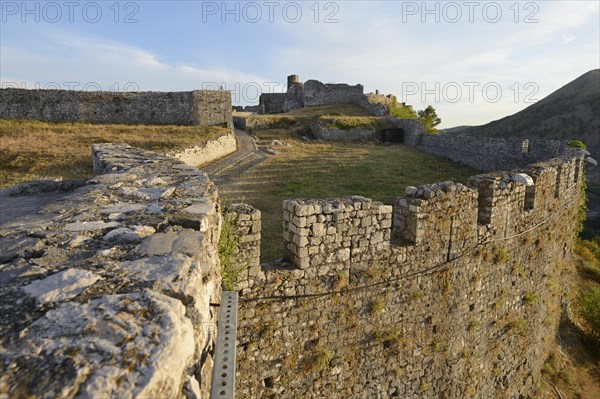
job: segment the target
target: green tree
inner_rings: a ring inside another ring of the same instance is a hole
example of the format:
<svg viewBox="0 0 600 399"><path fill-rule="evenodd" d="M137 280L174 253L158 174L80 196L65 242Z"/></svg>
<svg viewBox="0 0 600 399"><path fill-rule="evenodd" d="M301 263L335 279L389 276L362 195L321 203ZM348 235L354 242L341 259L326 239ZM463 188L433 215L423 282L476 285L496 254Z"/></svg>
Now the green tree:
<svg viewBox="0 0 600 399"><path fill-rule="evenodd" d="M434 128L441 123L441 119L438 116L434 108L430 104L426 109L418 112L418 116L425 127L427 133L432 134L436 134L438 129Z"/></svg>
<svg viewBox="0 0 600 399"><path fill-rule="evenodd" d="M406 105L398 104L395 96L394 96L390 105L390 115L394 116L401 119L417 119L417 114L410 105Z"/></svg>

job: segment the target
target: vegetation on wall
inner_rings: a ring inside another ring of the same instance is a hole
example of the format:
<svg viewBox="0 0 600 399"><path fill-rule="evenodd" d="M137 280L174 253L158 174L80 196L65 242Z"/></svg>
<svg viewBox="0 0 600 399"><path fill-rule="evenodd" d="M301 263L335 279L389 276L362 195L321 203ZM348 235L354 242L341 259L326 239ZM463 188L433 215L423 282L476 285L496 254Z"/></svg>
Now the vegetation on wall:
<svg viewBox="0 0 600 399"><path fill-rule="evenodd" d="M417 113L414 110L412 106L408 105L398 105L396 98L394 97L391 103L389 109L390 115L402 119L417 119L418 117Z"/></svg>
<svg viewBox="0 0 600 399"><path fill-rule="evenodd" d="M585 149L586 147L584 143L580 140L576 140L578 139L569 141L568 145L573 148Z"/></svg>
<svg viewBox="0 0 600 399"><path fill-rule="evenodd" d="M223 222L218 247L218 252L222 273L222 281L223 289L227 291L231 291L235 290L238 282L242 274L246 269L246 265L237 265L235 261L235 256L239 249L240 239L240 235L235 232L235 219L233 214L224 214L222 218Z"/></svg>
<svg viewBox="0 0 600 399"><path fill-rule="evenodd" d="M576 233L579 234L583 231L584 227L584 222L586 218L588 209L587 205L588 201L586 194L586 187L585 170L586 169L582 168L580 173L582 173L580 191L580 196L579 200L580 202L578 212L577 228ZM580 140L572 140L567 144L573 148L585 149L586 147L584 143Z"/></svg>

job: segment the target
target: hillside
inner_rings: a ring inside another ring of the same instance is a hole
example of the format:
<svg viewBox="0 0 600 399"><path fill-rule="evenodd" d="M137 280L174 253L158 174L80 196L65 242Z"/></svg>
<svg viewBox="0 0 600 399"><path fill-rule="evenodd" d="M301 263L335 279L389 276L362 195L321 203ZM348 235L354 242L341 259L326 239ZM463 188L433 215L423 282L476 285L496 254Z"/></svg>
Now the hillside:
<svg viewBox="0 0 600 399"><path fill-rule="evenodd" d="M536 103L517 113L481 126L476 126L460 130L460 133L472 135L485 136L505 137L509 136L536 139L549 139L566 140L579 139L585 142L593 158L600 159L600 68L586 73ZM594 181L600 184L600 179L595 175ZM598 174L597 170L594 175Z"/></svg>

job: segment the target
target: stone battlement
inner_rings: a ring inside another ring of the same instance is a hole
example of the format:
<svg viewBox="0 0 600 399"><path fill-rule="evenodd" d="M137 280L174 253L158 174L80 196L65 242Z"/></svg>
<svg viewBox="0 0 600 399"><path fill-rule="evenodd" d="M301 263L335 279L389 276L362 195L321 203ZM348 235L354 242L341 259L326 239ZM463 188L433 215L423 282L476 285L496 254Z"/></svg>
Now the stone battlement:
<svg viewBox="0 0 600 399"><path fill-rule="evenodd" d="M347 270L381 257L393 257L396 252L421 252L436 264L455 259L468 250L492 240L509 237L545 221L564 200L569 204L577 201L583 157L552 159L515 172L499 172L470 177L468 186L459 183L447 182L407 188L406 195L398 198L394 207L359 196L320 200L291 199L283 201L283 237L286 259L300 271L292 276L303 276L298 281L298 292L303 292L302 285L311 285L311 278ZM286 284L294 284L291 275L286 280ZM249 264L258 265L258 259L253 258ZM256 242L260 238L255 235L251 238Z"/></svg>
<svg viewBox="0 0 600 399"><path fill-rule="evenodd" d="M238 392L253 397L274 393L283 398L302 396L327 397L448 397L483 398L502 396L514 398L530 394L540 378L540 370L547 355L545 342L554 338L568 275L563 271L576 236L575 223L579 203L584 153L551 143L550 148L528 153L543 154L562 152L562 156L507 172L494 172L471 177L467 185L450 182L411 187L390 206L359 196L321 200L284 200L283 238L287 260L258 266L258 252L240 251L239 263L250 266L240 285L239 358ZM507 155L521 150L517 142L505 145ZM252 240L258 246L259 238L253 233Z"/></svg>

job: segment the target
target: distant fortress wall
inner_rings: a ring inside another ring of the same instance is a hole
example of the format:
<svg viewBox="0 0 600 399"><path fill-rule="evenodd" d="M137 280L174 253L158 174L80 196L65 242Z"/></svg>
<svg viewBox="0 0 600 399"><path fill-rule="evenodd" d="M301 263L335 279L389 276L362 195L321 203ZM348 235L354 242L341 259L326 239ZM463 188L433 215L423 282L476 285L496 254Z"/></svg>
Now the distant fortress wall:
<svg viewBox="0 0 600 399"><path fill-rule="evenodd" d="M416 120L400 119L389 117L388 119L398 127L404 129L404 143L426 153L442 156L486 172L521 168L533 163L563 156L576 156L581 151L570 147L567 142L555 140L532 140L516 138L500 138L476 137L463 135L441 134L425 134L422 125Z"/></svg>
<svg viewBox="0 0 600 399"><path fill-rule="evenodd" d="M287 89L286 93L262 93L259 100L259 113L264 114L270 114L287 112L294 109L302 107L335 104L355 104L360 102L364 96L364 87L360 84L356 85L338 84L329 83L325 84L316 80L309 80L304 83L300 83L297 75L288 75Z"/></svg>
<svg viewBox="0 0 600 399"><path fill-rule="evenodd" d="M213 125L233 127L232 116L231 93L227 91L216 91L200 90L184 92L94 92L63 90L0 89L0 119L26 119L53 122L80 122L106 124L190 125Z"/></svg>

